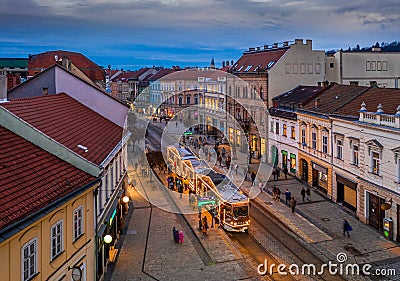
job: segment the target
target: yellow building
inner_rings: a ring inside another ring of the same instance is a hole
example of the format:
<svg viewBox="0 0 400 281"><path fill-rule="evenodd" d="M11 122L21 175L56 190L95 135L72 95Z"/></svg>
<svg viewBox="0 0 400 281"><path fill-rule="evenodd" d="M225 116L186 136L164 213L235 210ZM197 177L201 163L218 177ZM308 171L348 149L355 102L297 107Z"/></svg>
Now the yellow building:
<svg viewBox="0 0 400 281"><path fill-rule="evenodd" d="M95 279L94 197L93 192L99 183L97 178L59 158L4 127L0 126L0 137L2 171L0 178L0 280L5 281L26 280L79 280L74 278L81 276L80 280L90 281Z"/></svg>
<svg viewBox="0 0 400 281"><path fill-rule="evenodd" d="M297 175L301 179L322 192L332 199L332 184L331 145L330 141L331 137L331 122L328 118L324 118L320 116L310 114L304 111L297 113L300 134L298 156L299 161Z"/></svg>

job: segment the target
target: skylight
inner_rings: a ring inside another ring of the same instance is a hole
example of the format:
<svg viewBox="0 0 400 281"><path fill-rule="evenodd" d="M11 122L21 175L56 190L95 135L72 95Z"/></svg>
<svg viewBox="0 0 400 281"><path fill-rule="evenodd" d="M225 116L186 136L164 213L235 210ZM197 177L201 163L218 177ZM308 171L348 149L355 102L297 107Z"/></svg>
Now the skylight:
<svg viewBox="0 0 400 281"><path fill-rule="evenodd" d="M245 72L249 71L251 69L252 65L249 65L249 67L248 65L244 71Z"/></svg>
<svg viewBox="0 0 400 281"><path fill-rule="evenodd" d="M237 71L241 71L243 67L242 65Z"/></svg>
<svg viewBox="0 0 400 281"><path fill-rule="evenodd" d="M275 62L276 61L270 61L267 66L268 69L272 67Z"/></svg>

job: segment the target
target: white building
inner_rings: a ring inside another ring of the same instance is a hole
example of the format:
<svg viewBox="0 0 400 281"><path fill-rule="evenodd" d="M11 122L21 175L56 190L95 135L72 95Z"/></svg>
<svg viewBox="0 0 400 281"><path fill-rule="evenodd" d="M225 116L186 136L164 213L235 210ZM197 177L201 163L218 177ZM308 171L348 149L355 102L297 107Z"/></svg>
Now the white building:
<svg viewBox="0 0 400 281"><path fill-rule="evenodd" d="M400 72L400 52L381 52L381 48L373 48L372 51L359 52L349 51L339 51L332 55L326 57L326 80L346 85L353 84L361 86L368 86L377 85L383 88L399 88Z"/></svg>

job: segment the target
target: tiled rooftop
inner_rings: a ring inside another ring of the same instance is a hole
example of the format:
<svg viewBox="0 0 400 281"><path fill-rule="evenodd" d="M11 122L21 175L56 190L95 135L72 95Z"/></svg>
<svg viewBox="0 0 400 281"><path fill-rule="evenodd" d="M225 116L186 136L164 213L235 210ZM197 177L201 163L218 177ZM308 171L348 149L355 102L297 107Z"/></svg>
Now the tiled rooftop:
<svg viewBox="0 0 400 281"><path fill-rule="evenodd" d="M0 156L0 224L0 230L15 223L40 210L59 199L69 194L73 191L95 180L95 178L51 154L5 128L0 125L0 147L1 151Z"/></svg>
<svg viewBox="0 0 400 281"><path fill-rule="evenodd" d="M304 105L309 100L323 92L324 88L323 88L319 86L305 86L299 85L293 89L278 96L272 99L274 103L275 102L280 102L291 103L300 104Z"/></svg>
<svg viewBox="0 0 400 281"><path fill-rule="evenodd" d="M365 102L367 110L371 112L377 112L377 107L380 103L383 107L384 113L393 115L397 112L397 108L400 104L400 89L388 88L384 88L372 87L361 95L357 97L349 103L344 106L336 111L335 113L343 115L353 115L357 116L363 102Z"/></svg>
<svg viewBox="0 0 400 281"><path fill-rule="evenodd" d="M82 54L81 53L65 51L61 50L51 51L43 53L30 56L28 61L29 75L33 76L35 71L35 70L48 68L55 63L55 56L57 56L59 60L66 57L86 75L93 81L101 81L105 79L104 75L105 73L103 69L95 63Z"/></svg>
<svg viewBox="0 0 400 281"><path fill-rule="evenodd" d="M233 69L234 73L253 73L259 70L265 70L273 67L274 64L284 55L288 48L282 48L284 49L265 50L254 52L247 52L243 53L242 57L234 64Z"/></svg>
<svg viewBox="0 0 400 281"><path fill-rule="evenodd" d="M310 101L310 102L303 106L303 109L310 110L324 114L330 114L334 113L356 97L361 94L365 91L369 89L368 87L355 86L347 85L340 85L335 83L335 84L324 90L322 94L315 98ZM358 114L358 107L356 115Z"/></svg>
<svg viewBox="0 0 400 281"><path fill-rule="evenodd" d="M29 123L45 134L83 157L93 163L99 165L122 139L123 129L117 125L93 111L64 93L59 94L23 99L13 100L9 102L0 104L5 108L25 121ZM88 148L88 153L77 146L80 145Z"/></svg>

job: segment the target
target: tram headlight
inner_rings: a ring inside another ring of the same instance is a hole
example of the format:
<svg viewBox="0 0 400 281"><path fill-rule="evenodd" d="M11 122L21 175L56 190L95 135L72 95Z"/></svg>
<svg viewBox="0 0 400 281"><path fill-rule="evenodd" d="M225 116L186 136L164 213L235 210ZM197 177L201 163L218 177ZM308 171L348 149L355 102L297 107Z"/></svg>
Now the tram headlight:
<svg viewBox="0 0 400 281"><path fill-rule="evenodd" d="M237 224L235 221L233 225L236 226Z"/></svg>

